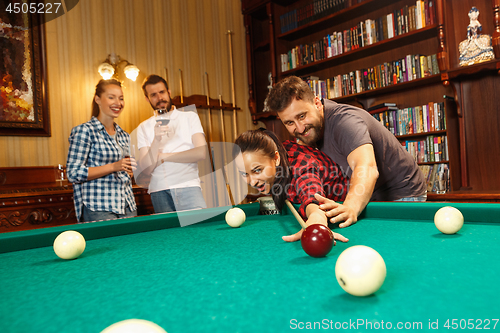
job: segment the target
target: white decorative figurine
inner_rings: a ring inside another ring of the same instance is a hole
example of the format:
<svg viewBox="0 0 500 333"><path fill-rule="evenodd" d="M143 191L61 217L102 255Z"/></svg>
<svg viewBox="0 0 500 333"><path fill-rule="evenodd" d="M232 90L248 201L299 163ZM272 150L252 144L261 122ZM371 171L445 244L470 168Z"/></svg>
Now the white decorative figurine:
<svg viewBox="0 0 500 333"><path fill-rule="evenodd" d="M483 35L479 33L483 28L478 20L479 12L476 7L472 7L468 14L470 21L467 31L467 39L459 43L459 49L460 57L459 55L460 66L467 66L495 59L492 46L492 39L490 35Z"/></svg>

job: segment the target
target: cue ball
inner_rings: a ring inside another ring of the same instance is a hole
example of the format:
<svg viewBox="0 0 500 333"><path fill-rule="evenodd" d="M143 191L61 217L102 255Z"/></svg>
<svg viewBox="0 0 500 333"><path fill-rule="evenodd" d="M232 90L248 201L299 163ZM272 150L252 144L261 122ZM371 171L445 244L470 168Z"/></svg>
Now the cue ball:
<svg viewBox="0 0 500 333"><path fill-rule="evenodd" d="M65 231L58 235L55 240L53 245L54 251L59 258L64 259L73 259L77 258L84 252L86 245L85 239L79 232L75 231Z"/></svg>
<svg viewBox="0 0 500 333"><path fill-rule="evenodd" d="M127 319L129 320L124 320L111 325L102 331L101 333L168 333L158 325L150 321L139 319Z"/></svg>
<svg viewBox="0 0 500 333"><path fill-rule="evenodd" d="M245 221L246 217L245 213L241 208L235 207L228 210L225 216L226 223L230 226L236 228L236 227L240 227Z"/></svg>
<svg viewBox="0 0 500 333"><path fill-rule="evenodd" d="M313 257L317 258L326 256L331 250L334 244L334 239L332 231L327 227L321 224L313 224L305 228L302 234L301 239L301 243L302 247L307 254Z"/></svg>
<svg viewBox="0 0 500 333"><path fill-rule="evenodd" d="M464 220L462 213L456 208L449 206L445 207L441 207L436 213L434 217L434 222L438 230L445 234L454 234L460 230L463 226Z"/></svg>
<svg viewBox="0 0 500 333"><path fill-rule="evenodd" d="M386 266L384 260L378 252L369 247L360 245L350 247L342 252L337 260L335 268L335 275L340 286L348 293L355 296L367 296L376 292L382 285L386 276Z"/></svg>

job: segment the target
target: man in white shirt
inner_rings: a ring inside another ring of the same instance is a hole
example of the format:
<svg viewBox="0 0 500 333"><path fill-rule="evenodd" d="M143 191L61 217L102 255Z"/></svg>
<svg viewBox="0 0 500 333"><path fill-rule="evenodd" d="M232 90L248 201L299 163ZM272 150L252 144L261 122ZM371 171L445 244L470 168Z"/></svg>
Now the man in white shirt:
<svg viewBox="0 0 500 333"><path fill-rule="evenodd" d="M197 162L206 158L207 146L202 126L195 108L187 111L189 107L178 109L173 107L167 83L163 78L157 75L150 75L144 81L142 88L146 98L154 110L154 115L140 124L137 130L137 147L139 151L138 161L142 176L150 176L148 190L156 213L206 208L206 204L201 191Z"/></svg>

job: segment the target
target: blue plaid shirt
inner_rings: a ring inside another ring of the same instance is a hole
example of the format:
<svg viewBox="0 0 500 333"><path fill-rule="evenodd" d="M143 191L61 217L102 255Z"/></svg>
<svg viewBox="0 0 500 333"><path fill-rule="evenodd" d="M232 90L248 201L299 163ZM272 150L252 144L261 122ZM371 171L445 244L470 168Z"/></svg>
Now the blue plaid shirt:
<svg viewBox="0 0 500 333"><path fill-rule="evenodd" d="M122 157L122 150L118 145L124 147L129 145L129 134L115 124L116 134L116 140L108 134L103 125L95 116L89 121L73 128L69 140L70 144L67 161L67 178L73 185L75 210L76 216L79 222L82 212L83 204L93 211L106 211L124 215L127 205L131 211L137 210L133 194L131 179L125 171L114 172L105 176L92 180L88 180L88 168L96 167L119 161Z"/></svg>

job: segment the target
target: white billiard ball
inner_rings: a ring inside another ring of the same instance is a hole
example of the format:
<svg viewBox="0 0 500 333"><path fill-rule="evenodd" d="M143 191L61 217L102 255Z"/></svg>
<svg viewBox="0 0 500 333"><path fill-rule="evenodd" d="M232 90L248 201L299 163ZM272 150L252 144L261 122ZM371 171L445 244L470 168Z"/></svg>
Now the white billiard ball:
<svg viewBox="0 0 500 333"><path fill-rule="evenodd" d="M230 226L233 227L240 227L245 221L246 217L245 213L241 208L235 207L228 210L225 216L226 223Z"/></svg>
<svg viewBox="0 0 500 333"><path fill-rule="evenodd" d="M77 258L84 252L86 245L85 239L79 232L75 231L65 231L58 235L55 240L53 246L54 251L59 258L64 259L73 259Z"/></svg>
<svg viewBox="0 0 500 333"><path fill-rule="evenodd" d="M124 320L116 323L104 329L101 333L168 333L158 325L150 321L139 319L127 319L129 320Z"/></svg>
<svg viewBox="0 0 500 333"><path fill-rule="evenodd" d="M335 275L340 286L348 293L355 296L367 296L376 292L383 285L386 275L386 266L384 260L378 252L369 247L360 245L350 247L342 252L337 260L335 268Z"/></svg>
<svg viewBox="0 0 500 333"><path fill-rule="evenodd" d="M436 213L434 217L434 222L438 230L445 234L454 234L460 230L463 226L464 220L462 213L456 208L449 206L445 207L441 207Z"/></svg>

